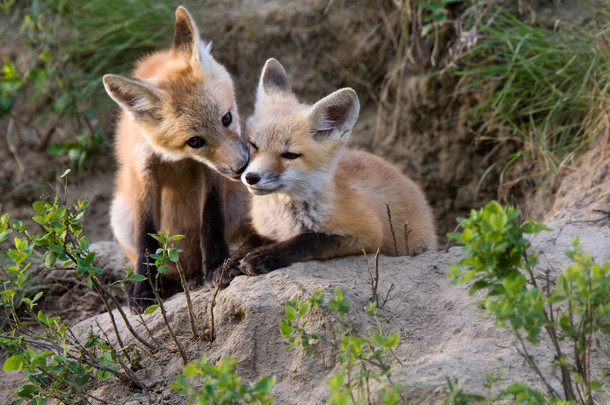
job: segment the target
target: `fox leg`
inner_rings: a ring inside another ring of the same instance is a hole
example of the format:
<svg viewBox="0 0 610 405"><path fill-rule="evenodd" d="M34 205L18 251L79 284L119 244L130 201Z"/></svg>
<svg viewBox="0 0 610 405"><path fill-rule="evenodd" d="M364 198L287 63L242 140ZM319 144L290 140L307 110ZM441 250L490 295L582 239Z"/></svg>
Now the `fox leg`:
<svg viewBox="0 0 610 405"><path fill-rule="evenodd" d="M135 216L134 220L136 253L135 273L141 275L147 276L149 270L154 283L157 279L157 269L149 260L148 255L154 254L159 247L159 243L149 234L156 234L158 230L155 219L156 209L156 187L148 183L138 194L138 200L136 206L139 207L139 211ZM140 312L149 306L155 303L155 296L152 289L153 288L148 280L144 280L135 284L130 292L130 298L129 302L132 309Z"/></svg>
<svg viewBox="0 0 610 405"><path fill-rule="evenodd" d="M229 251L225 236L225 223L222 185L214 181L206 194L202 216L201 231L201 248L203 260L204 281L209 282L213 281L215 269L222 265L229 256Z"/></svg>
<svg viewBox="0 0 610 405"><path fill-rule="evenodd" d="M358 253L358 239L350 236L319 233L304 233L282 242L273 243L256 249L245 255L242 259L240 265L240 269L242 273L253 276L254 275L264 274L276 269L288 266L295 262L319 259L326 259L354 254Z"/></svg>
<svg viewBox="0 0 610 405"><path fill-rule="evenodd" d="M229 263L223 274L223 266L218 267L215 271L213 277L215 285L225 289L235 277L243 274L240 269L240 261L250 252L260 247L271 243L274 241L257 234L252 234L238 249L233 255L231 255Z"/></svg>

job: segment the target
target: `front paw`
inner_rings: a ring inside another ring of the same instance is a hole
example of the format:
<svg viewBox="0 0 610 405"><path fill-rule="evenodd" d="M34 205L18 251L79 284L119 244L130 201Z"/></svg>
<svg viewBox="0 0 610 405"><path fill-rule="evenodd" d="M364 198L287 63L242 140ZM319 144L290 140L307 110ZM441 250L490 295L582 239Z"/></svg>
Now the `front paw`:
<svg viewBox="0 0 610 405"><path fill-rule="evenodd" d="M240 269L243 274L254 276L268 273L279 268L286 267L292 263L286 259L264 250L256 250L249 253L241 260Z"/></svg>
<svg viewBox="0 0 610 405"><path fill-rule="evenodd" d="M223 289L227 287L235 277L244 274L240 271L238 262L229 262L230 263L224 264L216 269L213 273L213 282L215 286Z"/></svg>

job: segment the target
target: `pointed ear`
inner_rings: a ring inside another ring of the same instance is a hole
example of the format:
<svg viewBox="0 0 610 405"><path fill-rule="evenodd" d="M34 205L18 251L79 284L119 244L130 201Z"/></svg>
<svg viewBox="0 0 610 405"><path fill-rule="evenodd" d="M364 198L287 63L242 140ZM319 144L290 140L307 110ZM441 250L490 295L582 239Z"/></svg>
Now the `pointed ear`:
<svg viewBox="0 0 610 405"><path fill-rule="evenodd" d="M257 101L265 95L270 95L276 93L292 93L291 87L286 72L281 64L276 59L272 58L267 60L262 70L257 92Z"/></svg>
<svg viewBox="0 0 610 405"><path fill-rule="evenodd" d="M336 91L322 99L312 106L307 114L309 120L312 126L316 140L321 140L337 134L345 143L349 137L344 134L349 134L358 117L360 105L356 92L350 88L345 88Z"/></svg>
<svg viewBox="0 0 610 405"><path fill-rule="evenodd" d="M139 118L145 114L152 114L158 107L162 99L161 92L149 84L141 80L112 74L108 74L103 77L104 87L111 98L121 106L126 111L134 115L135 118Z"/></svg>
<svg viewBox="0 0 610 405"><path fill-rule="evenodd" d="M189 12L183 6L179 6L176 11L175 31L172 48L172 52L176 55L189 60L194 57L197 57L199 40L200 41L197 27Z"/></svg>

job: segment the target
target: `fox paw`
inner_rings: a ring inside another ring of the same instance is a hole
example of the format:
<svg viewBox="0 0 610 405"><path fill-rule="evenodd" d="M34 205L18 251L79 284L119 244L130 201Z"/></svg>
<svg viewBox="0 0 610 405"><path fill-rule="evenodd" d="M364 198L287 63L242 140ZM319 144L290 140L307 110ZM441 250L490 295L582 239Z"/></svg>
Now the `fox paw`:
<svg viewBox="0 0 610 405"><path fill-rule="evenodd" d="M240 261L240 269L243 274L254 276L268 273L279 268L286 267L292 263L286 259L265 251L263 250L256 250L249 253Z"/></svg>
<svg viewBox="0 0 610 405"><path fill-rule="evenodd" d="M240 270L238 263L230 263L224 270L224 274L223 271L224 265L219 267L214 271L213 276L213 282L215 286L223 289L227 287L235 277L243 274Z"/></svg>

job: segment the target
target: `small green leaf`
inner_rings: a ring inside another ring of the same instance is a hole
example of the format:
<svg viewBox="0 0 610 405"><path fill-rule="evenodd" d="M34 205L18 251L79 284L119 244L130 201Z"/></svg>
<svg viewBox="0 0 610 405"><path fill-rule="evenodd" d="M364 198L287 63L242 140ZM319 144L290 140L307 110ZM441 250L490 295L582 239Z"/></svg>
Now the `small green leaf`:
<svg viewBox="0 0 610 405"><path fill-rule="evenodd" d="M24 358L22 356L14 355L6 359L6 360L3 367L3 371L6 372L12 371L19 370L22 368L24 362Z"/></svg>
<svg viewBox="0 0 610 405"><path fill-rule="evenodd" d="M141 282L147 280L147 277L143 275L139 274L133 274L126 278L126 281L137 282Z"/></svg>
<svg viewBox="0 0 610 405"><path fill-rule="evenodd" d="M294 320L296 318L297 312L295 304L291 301L286 301L285 306L285 317L290 320Z"/></svg>
<svg viewBox="0 0 610 405"><path fill-rule="evenodd" d="M146 310L144 312L146 315L154 313L159 307L159 304L155 304L146 308Z"/></svg>

